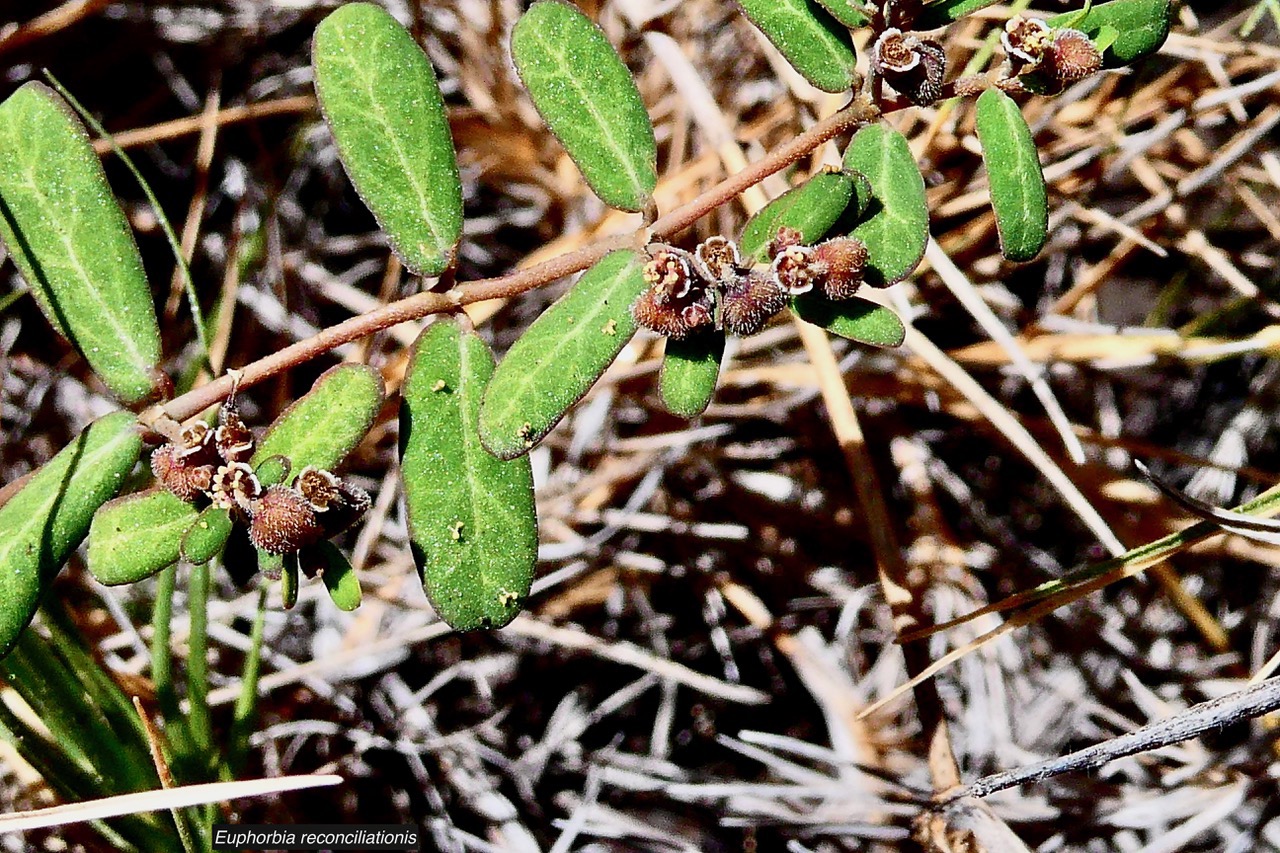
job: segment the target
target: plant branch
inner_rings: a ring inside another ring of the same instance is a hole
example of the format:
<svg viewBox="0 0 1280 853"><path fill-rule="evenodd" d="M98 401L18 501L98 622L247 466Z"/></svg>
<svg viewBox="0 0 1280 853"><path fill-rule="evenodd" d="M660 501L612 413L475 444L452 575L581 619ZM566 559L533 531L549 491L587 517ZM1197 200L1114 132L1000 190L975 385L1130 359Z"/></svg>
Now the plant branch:
<svg viewBox="0 0 1280 853"><path fill-rule="evenodd" d="M399 324L485 300L509 298L550 283L591 266L611 251L629 247L641 248L652 240L674 235L750 187L794 163L831 138L876 120L882 111L860 97L841 110L802 133L747 168L727 178L692 201L656 219L651 226L621 236L608 239L508 275L475 281L441 292L423 292L351 318L235 371L239 389L248 388L274 375L315 358L336 347ZM226 398L232 390L233 379L230 373L144 413L140 419L147 427L167 418L182 422Z"/></svg>

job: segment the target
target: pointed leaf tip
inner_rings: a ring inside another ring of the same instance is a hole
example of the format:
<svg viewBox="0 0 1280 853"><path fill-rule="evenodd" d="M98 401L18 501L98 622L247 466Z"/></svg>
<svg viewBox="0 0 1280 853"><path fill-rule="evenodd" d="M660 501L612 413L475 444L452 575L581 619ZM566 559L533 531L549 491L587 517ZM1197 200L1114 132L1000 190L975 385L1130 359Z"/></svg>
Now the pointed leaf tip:
<svg viewBox="0 0 1280 853"><path fill-rule="evenodd" d="M511 50L514 64L539 113L581 171L588 184L605 203L622 210L643 211L648 204L657 182L657 151L653 129L635 82L602 31L575 7L558 0L538 0L518 21L512 33Z"/></svg>
<svg viewBox="0 0 1280 853"><path fill-rule="evenodd" d="M62 98L40 82L27 82L0 106L0 236L48 320L83 353L89 365L118 398L131 406L166 394L169 382L157 368L161 353L159 329L142 260L125 215L116 202L88 135Z"/></svg>
<svg viewBox="0 0 1280 853"><path fill-rule="evenodd" d="M1036 146L1022 112L1011 97L997 89L989 89L978 98L976 108L976 127L988 172L991 198L1002 252L1006 258L1016 261L1029 261L1044 247L1048 232L1048 208L1047 189Z"/></svg>
<svg viewBox="0 0 1280 853"><path fill-rule="evenodd" d="M91 424L68 446L43 466L0 509L0 658L6 656L34 614L41 595L66 560L88 532L95 512L116 493L140 456L142 444L135 417L119 411Z"/></svg>
<svg viewBox="0 0 1280 853"><path fill-rule="evenodd" d="M629 341L638 328L629 308L646 288L639 255L630 249L612 252L587 271L570 290L542 314L513 345L496 370L486 392L480 414L479 427L483 446L500 458L511 459L529 452L591 388Z"/></svg>
<svg viewBox="0 0 1280 853"><path fill-rule="evenodd" d="M439 275L451 266L463 219L462 191L452 138L441 93L429 60L408 32L383 9L370 3L349 3L332 12L316 29L313 47L313 67L318 98L348 176L408 269L425 276Z"/></svg>
<svg viewBox="0 0 1280 853"><path fill-rule="evenodd" d="M488 454L478 441L478 424L482 393L494 370L492 354L475 333L462 330L456 321L441 318L427 328L416 342L404 386L401 413L401 471L413 553L427 594L442 619L457 630L502 627L517 615L530 590L537 557L537 533L531 464L527 456L505 461Z"/></svg>

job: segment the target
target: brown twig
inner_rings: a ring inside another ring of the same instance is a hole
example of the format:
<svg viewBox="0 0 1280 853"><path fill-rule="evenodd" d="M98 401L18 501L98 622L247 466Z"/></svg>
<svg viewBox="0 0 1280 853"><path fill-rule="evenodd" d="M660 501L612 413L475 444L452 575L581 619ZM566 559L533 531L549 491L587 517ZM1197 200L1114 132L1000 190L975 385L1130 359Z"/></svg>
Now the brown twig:
<svg viewBox="0 0 1280 853"><path fill-rule="evenodd" d="M750 166L729 177L694 200L658 218L648 229L640 228L630 234L608 239L505 276L471 282L443 292L422 292L345 321L250 364L238 371L240 388L248 388L280 372L306 362L338 346L391 327L479 301L509 298L544 285L585 269L613 250L646 244L653 239L674 235L748 188L799 160L827 140L878 118L881 110L861 98L810 128ZM148 425L167 417L181 422L225 398L231 392L231 376L225 376L145 412L140 420Z"/></svg>

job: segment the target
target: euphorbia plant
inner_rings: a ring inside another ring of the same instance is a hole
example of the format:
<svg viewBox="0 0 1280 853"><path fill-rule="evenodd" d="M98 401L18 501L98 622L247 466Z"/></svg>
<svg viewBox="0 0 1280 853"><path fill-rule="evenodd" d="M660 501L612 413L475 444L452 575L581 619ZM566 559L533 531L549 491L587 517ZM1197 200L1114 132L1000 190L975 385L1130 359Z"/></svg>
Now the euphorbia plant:
<svg viewBox="0 0 1280 853"><path fill-rule="evenodd" d="M344 4L318 27L312 64L319 103L349 177L404 266L422 279L420 293L350 320L177 396L163 371L158 325L138 252L85 133L59 94L31 82L0 104L0 234L52 325L72 342L125 409L100 420L8 497L0 512L0 655L10 650L57 571L88 534L88 568L105 583L135 582L177 562L220 563L241 580L259 571L283 579L286 603L296 595L300 570L320 574L341 608L359 604L359 581L328 538L355 521L367 498L345 481L340 467L384 409L382 378L363 366L335 367L260 437L227 399L348 342L405 321L438 315L415 344L399 399L402 484L414 557L437 613L457 629L500 627L516 616L529 593L538 551L529 453L581 399L642 326L668 338L658 388L672 413L695 418L713 398L726 336L753 334L784 310L840 336L874 346L897 347L906 333L901 319L866 294L910 277L925 253L930 231L925 182L906 139L881 117L953 98L972 101L1003 255L1013 263L1034 258L1048 238L1047 194L1034 139L1019 109L1022 99L1051 96L1100 70L1140 60L1160 47L1169 28L1169 0L1114 0L1044 21L1021 17L993 25L1005 53L997 68L963 77L947 67L949 27L992 1L741 0L742 11L818 89L850 95L848 104L686 205L664 212L655 205L659 148L640 92L604 34L574 4L538 0L510 34L514 67L539 113L604 204L643 217L635 231L493 280L457 283L454 276L463 222L462 188L443 99L430 62L409 33L379 6ZM487 345L460 310L469 303L518 294L580 272L574 287L529 326L496 366ZM688 226L835 138L844 145L841 165L803 177L736 230L694 244ZM142 457L144 443L157 446L147 461L159 483L116 498ZM867 45L861 74L855 42Z"/></svg>

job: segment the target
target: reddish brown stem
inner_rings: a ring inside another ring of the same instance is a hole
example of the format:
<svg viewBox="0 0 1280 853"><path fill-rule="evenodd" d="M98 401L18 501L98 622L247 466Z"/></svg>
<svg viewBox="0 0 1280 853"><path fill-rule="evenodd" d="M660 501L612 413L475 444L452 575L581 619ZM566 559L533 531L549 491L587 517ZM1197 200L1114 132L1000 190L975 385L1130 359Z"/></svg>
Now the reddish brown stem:
<svg viewBox="0 0 1280 853"><path fill-rule="evenodd" d="M393 326L479 301L512 297L585 269L613 250L643 246L655 238L668 237L684 229L750 187L799 160L829 139L879 118L880 110L861 98L853 103L812 127L737 174L732 175L692 201L658 218L651 226L620 237L611 238L505 276L475 281L444 292L422 292L347 320L252 363L236 372L240 388L247 388L282 371L311 360L336 347ZM232 376L227 375L145 412L140 420L148 425L167 417L182 422L224 399L232 391Z"/></svg>

